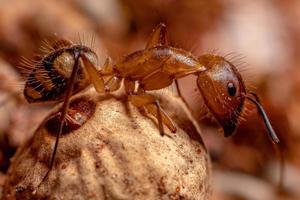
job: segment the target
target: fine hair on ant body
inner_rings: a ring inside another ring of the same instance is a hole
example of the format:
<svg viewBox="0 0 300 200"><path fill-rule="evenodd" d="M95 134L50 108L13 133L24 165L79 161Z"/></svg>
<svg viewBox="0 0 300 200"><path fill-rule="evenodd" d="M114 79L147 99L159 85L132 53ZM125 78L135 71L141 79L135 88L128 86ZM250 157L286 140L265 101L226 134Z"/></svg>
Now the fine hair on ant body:
<svg viewBox="0 0 300 200"><path fill-rule="evenodd" d="M67 112L69 107L70 97L84 89L91 83L98 93L106 93L115 91L120 88L123 80L125 91L129 100L134 106L145 109L158 120L158 127L161 135L164 135L164 129L163 125L166 125L171 132L176 132L176 127L168 115L161 106L159 101L156 96L147 93L147 91L163 89L171 85L175 81L177 86L177 79L193 74L197 76L197 85L207 107L214 117L222 127L226 137L231 135L235 132L245 100L248 100L256 106L266 126L269 136L273 143L278 143L279 140L270 123L267 116L256 95L252 92L248 92L241 76L234 65L223 57L211 54L207 54L196 57L189 52L178 48L168 46L166 26L160 23L154 30L146 46L146 48L132 53L126 56L121 60L113 64L111 60L107 59L103 67L96 66L97 55L88 47L81 45L75 45L68 41L62 40L53 45L53 50L42 58L32 69L28 76L24 90L24 95L29 103L50 101L59 102L64 101L61 110L59 131L57 134L49 168L41 183L46 179L53 166L59 141L65 121L68 120ZM178 86L179 94L182 97Z"/></svg>

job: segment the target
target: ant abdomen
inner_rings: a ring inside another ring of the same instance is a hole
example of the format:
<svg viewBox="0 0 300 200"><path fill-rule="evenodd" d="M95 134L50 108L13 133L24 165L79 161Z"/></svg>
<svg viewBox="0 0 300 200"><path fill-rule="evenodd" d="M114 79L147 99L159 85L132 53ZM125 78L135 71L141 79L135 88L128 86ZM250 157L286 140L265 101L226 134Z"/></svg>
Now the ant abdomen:
<svg viewBox="0 0 300 200"><path fill-rule="evenodd" d="M31 73L29 73L26 83L24 91L24 95L28 102L60 101L63 100L64 95L67 89L67 85L73 69L76 59L79 59L79 54L85 56L92 63L97 67L97 57L95 53L89 48L85 46L81 45L70 45L68 46L58 47L44 57L37 63L34 65ZM76 79L74 83L74 88L72 92L74 94L78 92L87 87L90 82L85 68L81 66L81 62L80 66L76 75Z"/></svg>
<svg viewBox="0 0 300 200"><path fill-rule="evenodd" d="M209 54L199 56L200 63L207 67L207 71L199 73L198 77L197 82L198 87L206 104L210 111L223 128L225 136L229 136L233 134L237 126L238 122L243 106L246 92L244 83L239 73L233 64L228 61L223 57Z"/></svg>

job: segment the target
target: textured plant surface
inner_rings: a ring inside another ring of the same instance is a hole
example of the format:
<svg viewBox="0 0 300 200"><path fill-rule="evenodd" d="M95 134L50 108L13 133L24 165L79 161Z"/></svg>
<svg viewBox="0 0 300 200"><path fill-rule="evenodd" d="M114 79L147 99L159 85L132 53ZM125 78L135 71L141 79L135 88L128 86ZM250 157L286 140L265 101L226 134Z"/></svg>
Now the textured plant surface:
<svg viewBox="0 0 300 200"><path fill-rule="evenodd" d="M174 120L178 129L176 133L172 133L165 127L166 136L160 136L155 118L148 117L130 104L122 94L114 96L99 96L91 90L71 103L71 117L84 125L66 130L60 141L54 168L46 180L38 188L37 186L45 175L54 143L56 137L50 132L55 132L53 125L55 121L46 120L38 129L32 139L18 151L13 160L9 170L3 193L3 199L125 199L209 199L211 194L210 169L210 162L199 135L199 130L181 100L169 94L160 94L164 107ZM56 115L52 114L50 118Z"/></svg>

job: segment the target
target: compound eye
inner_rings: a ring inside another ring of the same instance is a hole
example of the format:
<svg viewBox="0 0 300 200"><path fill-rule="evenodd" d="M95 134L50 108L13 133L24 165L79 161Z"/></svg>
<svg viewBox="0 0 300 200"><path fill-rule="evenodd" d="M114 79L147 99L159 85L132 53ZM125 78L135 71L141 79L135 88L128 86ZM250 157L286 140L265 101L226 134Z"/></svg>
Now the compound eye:
<svg viewBox="0 0 300 200"><path fill-rule="evenodd" d="M229 82L227 86L228 92L230 96L235 96L237 90L234 84L235 83Z"/></svg>

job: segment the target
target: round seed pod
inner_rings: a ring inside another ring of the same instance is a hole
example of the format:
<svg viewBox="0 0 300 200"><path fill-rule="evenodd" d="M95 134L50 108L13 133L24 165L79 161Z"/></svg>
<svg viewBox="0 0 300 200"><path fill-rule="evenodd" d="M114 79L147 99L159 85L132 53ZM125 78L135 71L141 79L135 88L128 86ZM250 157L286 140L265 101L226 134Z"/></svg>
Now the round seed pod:
<svg viewBox="0 0 300 200"><path fill-rule="evenodd" d="M149 116L144 112L131 105L124 94L99 96L92 88L84 94L75 96L70 105L68 123L64 128L58 147L54 166L46 179L41 183L48 169L53 148L59 120L58 108L42 123L35 133L33 138L17 152L12 161L4 187L2 199L100 199L129 199L145 199L149 200L166 199L209 199L211 195L211 168L209 158L199 134L199 129L182 101L178 98L166 93L158 95L166 112L171 116L178 129L176 133L172 133L164 126L165 135L161 136L159 132L156 118Z"/></svg>

